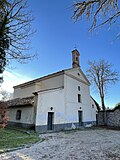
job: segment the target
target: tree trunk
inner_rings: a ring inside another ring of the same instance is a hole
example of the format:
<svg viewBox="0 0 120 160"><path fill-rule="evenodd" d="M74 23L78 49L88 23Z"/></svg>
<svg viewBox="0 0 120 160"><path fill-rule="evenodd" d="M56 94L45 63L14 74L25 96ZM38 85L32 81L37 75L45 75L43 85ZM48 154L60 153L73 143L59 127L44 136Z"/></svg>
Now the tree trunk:
<svg viewBox="0 0 120 160"><path fill-rule="evenodd" d="M103 125L107 126L105 125L107 125L106 113L106 109L104 101L104 96L101 96L101 100L103 112Z"/></svg>

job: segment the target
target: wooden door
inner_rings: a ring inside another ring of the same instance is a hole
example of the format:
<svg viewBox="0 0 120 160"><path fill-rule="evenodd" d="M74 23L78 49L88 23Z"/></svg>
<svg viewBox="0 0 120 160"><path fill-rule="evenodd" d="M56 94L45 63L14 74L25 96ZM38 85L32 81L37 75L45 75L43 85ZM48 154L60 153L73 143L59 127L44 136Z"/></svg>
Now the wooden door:
<svg viewBox="0 0 120 160"><path fill-rule="evenodd" d="M96 126L98 126L98 114L96 114Z"/></svg>
<svg viewBox="0 0 120 160"><path fill-rule="evenodd" d="M48 112L48 121L47 126L48 130L53 130L53 119L54 113L52 112Z"/></svg>
<svg viewBox="0 0 120 160"><path fill-rule="evenodd" d="M82 111L78 111L78 116L79 126L82 126Z"/></svg>

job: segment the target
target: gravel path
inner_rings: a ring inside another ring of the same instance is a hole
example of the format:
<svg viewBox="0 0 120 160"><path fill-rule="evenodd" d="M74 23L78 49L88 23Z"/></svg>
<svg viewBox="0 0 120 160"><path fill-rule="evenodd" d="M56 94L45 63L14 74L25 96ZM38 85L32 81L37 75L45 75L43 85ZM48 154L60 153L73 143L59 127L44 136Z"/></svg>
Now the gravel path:
<svg viewBox="0 0 120 160"><path fill-rule="evenodd" d="M37 143L33 145L29 148L26 148L0 155L0 160L51 160L49 159L56 160L120 160L120 131L101 129L97 129L91 130L93 129L86 129L88 130L75 131L71 131L55 133L43 134L39 136L46 139L42 142L41 143Z"/></svg>

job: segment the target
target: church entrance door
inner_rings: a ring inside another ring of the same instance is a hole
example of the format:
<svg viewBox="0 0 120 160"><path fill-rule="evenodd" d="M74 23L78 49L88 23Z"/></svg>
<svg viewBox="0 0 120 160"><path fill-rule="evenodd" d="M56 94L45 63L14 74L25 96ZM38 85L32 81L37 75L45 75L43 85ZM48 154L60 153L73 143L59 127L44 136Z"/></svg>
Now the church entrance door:
<svg viewBox="0 0 120 160"><path fill-rule="evenodd" d="M54 113L52 112L48 112L48 119L47 126L48 130L53 130L53 121Z"/></svg>

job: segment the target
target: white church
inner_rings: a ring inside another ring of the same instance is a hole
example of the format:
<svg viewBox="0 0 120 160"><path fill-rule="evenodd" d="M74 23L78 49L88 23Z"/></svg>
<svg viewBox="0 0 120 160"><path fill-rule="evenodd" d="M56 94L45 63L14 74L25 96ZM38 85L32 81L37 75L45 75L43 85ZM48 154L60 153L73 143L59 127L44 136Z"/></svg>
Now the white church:
<svg viewBox="0 0 120 160"><path fill-rule="evenodd" d="M37 79L15 86L14 87L14 93L13 100L8 101L9 111L9 125L13 125L28 128L34 128L38 132L56 131L75 128L79 128L83 126L91 126L96 124L96 115L99 108L98 104L95 101L90 95L90 82L82 71L80 67L79 60L80 55L77 49L72 51L72 68L63 70Z"/></svg>

